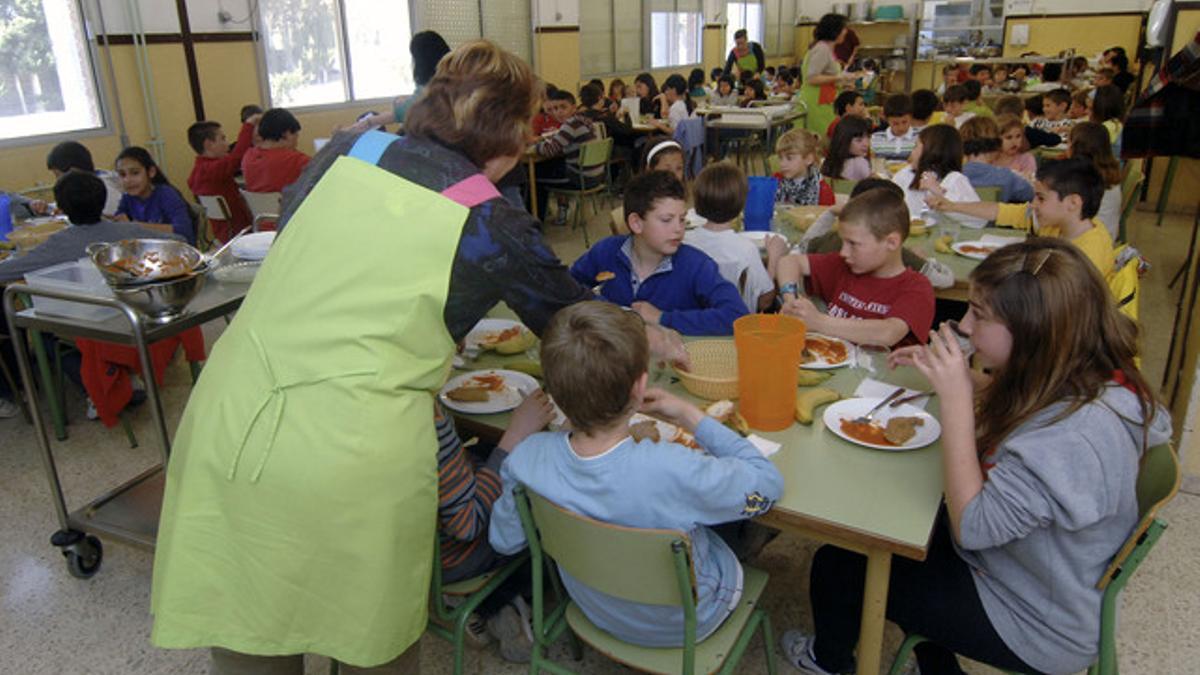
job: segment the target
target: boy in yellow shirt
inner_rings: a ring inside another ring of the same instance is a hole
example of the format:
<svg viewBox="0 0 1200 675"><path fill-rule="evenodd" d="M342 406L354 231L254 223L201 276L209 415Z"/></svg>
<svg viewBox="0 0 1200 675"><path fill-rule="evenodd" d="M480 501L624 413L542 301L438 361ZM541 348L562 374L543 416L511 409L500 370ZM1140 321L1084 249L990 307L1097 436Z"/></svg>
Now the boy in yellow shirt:
<svg viewBox="0 0 1200 675"><path fill-rule="evenodd" d="M1106 279L1112 274L1114 265L1113 242L1104 224L1094 220L1105 190L1102 178L1090 160L1082 157L1047 162L1038 169L1034 185L1035 198L1032 204L999 204L992 202L956 203L931 194L926 201L935 210L970 215L994 221L996 225L1026 230L1043 237L1056 237L1070 241L1083 251Z"/></svg>

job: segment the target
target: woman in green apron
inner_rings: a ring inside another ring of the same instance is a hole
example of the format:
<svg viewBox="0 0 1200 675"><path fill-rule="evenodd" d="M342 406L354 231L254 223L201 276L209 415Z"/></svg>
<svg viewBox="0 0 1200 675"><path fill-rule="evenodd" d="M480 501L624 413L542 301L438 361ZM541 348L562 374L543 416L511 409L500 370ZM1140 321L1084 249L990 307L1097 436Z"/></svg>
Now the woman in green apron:
<svg viewBox="0 0 1200 675"><path fill-rule="evenodd" d="M801 69L803 79L801 97L807 107L805 127L823 137L836 115L832 106L839 87L856 79L858 73L843 73L834 53L834 46L844 37L848 20L844 15L830 13L823 16L814 30L814 42L804 57Z"/></svg>
<svg viewBox="0 0 1200 675"><path fill-rule="evenodd" d="M766 62L763 50L759 43L749 41L747 31L739 28L734 34L735 44L728 55L724 70L726 74L734 74L732 69L735 64L739 73L748 72L758 75L765 69Z"/></svg>
<svg viewBox="0 0 1200 675"><path fill-rule="evenodd" d="M433 395L446 380L456 343L502 299L538 334L558 308L593 296L576 283L541 238L535 220L500 198L493 184L520 161L541 88L527 64L486 41L465 44L442 60L424 95L408 113L406 138L374 132L336 135L286 195L283 227L234 321L216 344L177 430L160 523L152 592L153 644L168 648L211 647L214 673L302 673L305 652L340 660L344 673L417 673L417 641L424 630L435 533L437 485ZM651 328L651 335L666 358L683 352L680 343Z"/></svg>

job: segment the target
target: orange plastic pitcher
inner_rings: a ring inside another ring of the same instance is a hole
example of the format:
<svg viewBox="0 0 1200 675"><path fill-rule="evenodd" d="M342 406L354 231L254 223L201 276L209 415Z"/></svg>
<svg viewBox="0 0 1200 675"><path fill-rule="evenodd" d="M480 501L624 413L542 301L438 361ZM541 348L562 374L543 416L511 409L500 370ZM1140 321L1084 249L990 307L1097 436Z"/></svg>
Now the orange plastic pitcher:
<svg viewBox="0 0 1200 675"><path fill-rule="evenodd" d="M734 335L738 361L740 411L750 426L763 431L777 431L789 427L793 420L798 382L798 369L806 338L806 325L801 319L777 314L752 314L736 320L734 324Z"/></svg>

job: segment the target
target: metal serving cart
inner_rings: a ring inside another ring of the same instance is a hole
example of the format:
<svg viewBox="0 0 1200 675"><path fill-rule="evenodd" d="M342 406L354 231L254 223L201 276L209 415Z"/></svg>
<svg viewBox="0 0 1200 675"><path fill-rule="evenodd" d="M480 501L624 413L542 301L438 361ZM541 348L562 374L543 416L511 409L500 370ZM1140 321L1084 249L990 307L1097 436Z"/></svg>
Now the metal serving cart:
<svg viewBox="0 0 1200 675"><path fill-rule="evenodd" d="M123 302L115 299L35 288L22 284L8 285L3 294L4 310L11 328L14 347L60 528L51 537L51 544L61 549L71 575L88 579L98 571L104 553L98 533L147 548L154 548L165 481L164 469L170 453L170 440L151 363L148 345L232 312L241 305L250 284L221 282L211 279L179 316L166 323L155 324ZM48 435L37 400L26 337L29 330L46 331L62 337L95 339L136 347L143 374L148 401L160 443L162 462L99 496L74 511L67 512L67 506ZM41 297L116 309L119 315L103 320L93 320L40 313L33 309L18 309L18 297Z"/></svg>

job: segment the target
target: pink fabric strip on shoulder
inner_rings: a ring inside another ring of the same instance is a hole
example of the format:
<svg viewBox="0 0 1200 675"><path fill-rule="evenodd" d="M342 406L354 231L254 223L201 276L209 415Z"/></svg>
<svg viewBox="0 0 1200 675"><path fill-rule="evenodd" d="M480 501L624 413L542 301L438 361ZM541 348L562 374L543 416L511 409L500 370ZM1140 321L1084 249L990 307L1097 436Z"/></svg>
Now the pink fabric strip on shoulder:
<svg viewBox="0 0 1200 675"><path fill-rule="evenodd" d="M501 196L494 184L481 173L477 173L445 189L441 194L465 207L472 208L489 200Z"/></svg>

